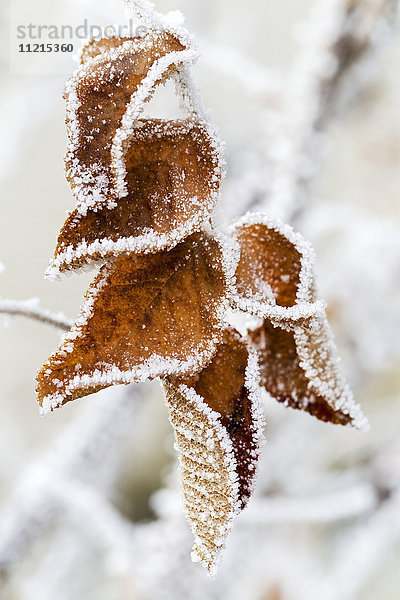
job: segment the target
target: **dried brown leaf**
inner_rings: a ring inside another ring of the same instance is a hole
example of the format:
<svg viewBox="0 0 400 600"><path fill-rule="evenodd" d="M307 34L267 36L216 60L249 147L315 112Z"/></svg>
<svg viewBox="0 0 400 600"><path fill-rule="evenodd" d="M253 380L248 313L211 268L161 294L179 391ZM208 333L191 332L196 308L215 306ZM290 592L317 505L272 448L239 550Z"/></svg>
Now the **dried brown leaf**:
<svg viewBox="0 0 400 600"><path fill-rule="evenodd" d="M184 57L185 46L169 32L151 32L144 37L102 40L89 44L83 52L81 66L67 83L65 93L67 104L67 124L69 143L66 158L67 177L72 187L76 198L78 210L85 214L89 208L98 208L105 205L112 206L118 196L115 186L111 154L114 139L122 123L122 120L133 97L145 80L149 77L147 88L138 102L143 104L150 96L155 86L168 77Z"/></svg>
<svg viewBox="0 0 400 600"><path fill-rule="evenodd" d="M236 273L237 294L235 303L240 309L260 317L266 317L277 320L290 321L316 313L320 308L314 297L313 270L314 254L309 244L289 226L259 213L254 213L246 216L232 225L231 230L239 242L241 253Z"/></svg>
<svg viewBox="0 0 400 600"><path fill-rule="evenodd" d="M204 233L196 233L170 251L141 257L123 255L102 268L86 295L79 318L59 348L42 368L38 375L38 397L44 412L70 400L90 394L110 385L134 382L172 374L188 374L196 372L210 361L222 336L222 322L228 301L228 283L222 246L220 242Z"/></svg>
<svg viewBox="0 0 400 600"><path fill-rule="evenodd" d="M350 424L360 429L366 429L367 423L358 405L354 403L353 397L339 370L333 337L325 316L319 316L301 321L291 329L285 330L265 320L262 326L249 333L250 340L258 353L261 377L261 383L272 397L290 407L303 410L322 421L343 425Z"/></svg>
<svg viewBox="0 0 400 600"><path fill-rule="evenodd" d="M125 155L127 195L117 200L115 208L104 207L97 210L90 210L83 216L76 208L68 217L59 236L54 260L50 269L58 272L75 268L94 260L102 259L124 252L146 253L172 247L198 228L214 207L218 194L221 176L218 154L205 124L191 119L179 121L164 121L155 119L137 121Z"/></svg>

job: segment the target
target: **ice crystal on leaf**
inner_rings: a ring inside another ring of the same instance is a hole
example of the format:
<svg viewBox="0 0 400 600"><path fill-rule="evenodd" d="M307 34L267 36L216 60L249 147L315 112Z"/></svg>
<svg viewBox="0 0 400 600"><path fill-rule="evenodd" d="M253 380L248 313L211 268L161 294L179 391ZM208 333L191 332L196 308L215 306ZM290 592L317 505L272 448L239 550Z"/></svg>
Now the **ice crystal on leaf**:
<svg viewBox="0 0 400 600"><path fill-rule="evenodd" d="M197 57L192 41L183 28L155 13L153 25L147 1L135 5L149 29L143 38L111 38L91 42L81 52L81 65L66 86L68 143L66 171L77 205L63 226L48 276L101 262L100 269L86 295L78 319L37 375L38 400L43 413L108 386L159 378L165 383L166 399L179 450L184 506L196 540L192 556L214 574L234 518L245 507L253 488L263 428L260 394L263 388L278 401L307 411L321 420L364 428L366 423L338 369L335 346L325 315L325 306L316 293L313 268L314 254L309 244L289 227L262 214L247 215L222 232L217 232L210 218L218 197L222 174L221 144L192 84L188 65ZM156 85L172 76L188 118L172 121L139 118ZM228 308L244 311L262 319L262 325L243 339L228 324Z"/></svg>
<svg viewBox="0 0 400 600"><path fill-rule="evenodd" d="M287 330L281 328L266 319L258 329L249 332L249 337L258 352L261 372L261 383L272 397L290 407L300 409L323 421L344 425L351 424L360 429L367 429L367 423L358 405L354 403L351 391L343 379L338 367L335 347L326 317L311 317Z"/></svg>

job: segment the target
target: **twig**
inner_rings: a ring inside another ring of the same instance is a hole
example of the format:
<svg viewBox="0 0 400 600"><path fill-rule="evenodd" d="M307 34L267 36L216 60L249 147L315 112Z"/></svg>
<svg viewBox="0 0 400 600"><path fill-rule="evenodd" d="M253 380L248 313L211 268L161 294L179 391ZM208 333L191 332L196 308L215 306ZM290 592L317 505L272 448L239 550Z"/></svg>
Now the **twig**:
<svg viewBox="0 0 400 600"><path fill-rule="evenodd" d="M72 322L61 313L56 314L39 306L39 302L37 298L33 298L28 300L18 301L4 299L0 299L0 313L9 315L10 316L22 316L33 320L38 321L62 330L67 332L72 326Z"/></svg>
<svg viewBox="0 0 400 600"><path fill-rule="evenodd" d="M68 519L74 521L79 528L83 528L92 537L96 544L102 546L106 555L106 560L111 564L118 564L120 570L123 566L127 578L131 575L129 567L132 557L132 547L133 525L119 513L115 507L101 494L92 487L70 479L51 476L46 480L46 494L53 494L56 500L67 509Z"/></svg>
<svg viewBox="0 0 400 600"><path fill-rule="evenodd" d="M235 49L228 46L212 42L209 40L198 38L201 52L201 62L219 74L236 82L240 85L241 90L246 93L258 96L265 100L275 102L278 100L282 91L282 82L278 74L275 72Z"/></svg>
<svg viewBox="0 0 400 600"><path fill-rule="evenodd" d="M266 526L276 523L287 523L300 522L305 524L320 523L330 523L355 518L374 510L379 501L379 492L376 486L368 481L360 481L337 490L333 490L323 494L301 497L279 494L269 497L263 497L257 496L250 501L249 505L237 521L236 527L248 527L249 525ZM176 489L166 488L157 492L154 501L154 505L160 517L165 518L178 517L181 512L180 502L173 502L176 495Z"/></svg>
<svg viewBox="0 0 400 600"><path fill-rule="evenodd" d="M126 0L127 6L132 9L135 14L149 27L159 29L163 29L164 23L162 14L157 12L155 8L154 3L149 0Z"/></svg>

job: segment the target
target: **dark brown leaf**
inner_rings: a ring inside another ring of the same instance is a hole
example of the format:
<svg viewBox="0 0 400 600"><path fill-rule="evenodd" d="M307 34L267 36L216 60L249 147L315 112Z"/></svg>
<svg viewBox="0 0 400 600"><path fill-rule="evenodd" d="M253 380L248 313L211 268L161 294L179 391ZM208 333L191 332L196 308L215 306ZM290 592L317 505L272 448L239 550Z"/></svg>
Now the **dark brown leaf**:
<svg viewBox="0 0 400 600"><path fill-rule="evenodd" d="M325 317L320 316L305 320L297 324L293 330L285 330L265 320L262 326L249 333L250 340L258 353L261 377L261 383L272 397L290 407L303 410L322 421L343 425L351 424L360 429L366 428L366 421L358 405L354 403L352 394L340 373L338 367L335 347L329 326Z"/></svg>

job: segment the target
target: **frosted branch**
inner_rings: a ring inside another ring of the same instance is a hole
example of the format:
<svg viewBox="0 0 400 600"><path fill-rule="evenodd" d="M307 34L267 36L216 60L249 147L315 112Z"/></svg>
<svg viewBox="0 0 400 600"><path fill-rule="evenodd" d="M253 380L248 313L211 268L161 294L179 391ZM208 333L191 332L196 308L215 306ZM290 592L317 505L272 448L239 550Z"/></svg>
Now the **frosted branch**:
<svg viewBox="0 0 400 600"><path fill-rule="evenodd" d="M126 0L127 5L145 24L151 28L159 29L163 29L164 21L161 14L156 11L153 3L149 0Z"/></svg>
<svg viewBox="0 0 400 600"><path fill-rule="evenodd" d="M12 316L20 316L44 323L67 332L72 326L72 322L61 313L53 313L50 311L39 306L39 302L37 298L32 298L32 299L21 301L17 301L4 299L0 299L0 313Z"/></svg>
<svg viewBox="0 0 400 600"><path fill-rule="evenodd" d="M69 520L74 521L77 526L84 529L94 540L97 545L100 540L100 545L105 549L106 559L111 564L115 564L120 567L125 566L126 575L129 576L129 564L132 553L132 524L121 516L116 508L103 496L91 487L70 479L55 478L51 476L47 478L46 493L53 494L56 501L67 509Z"/></svg>
<svg viewBox="0 0 400 600"><path fill-rule="evenodd" d="M0 575L6 575L20 555L24 553L33 541L54 522L66 500L60 503L60 495L48 493L54 481L62 480L66 478L99 488L108 488L115 475L115 462L121 437L129 426L143 391L142 387L128 388L128 392L119 388L103 391L67 429L57 440L45 455L26 468L17 488L7 505L3 508L0 526Z"/></svg>
<svg viewBox="0 0 400 600"><path fill-rule="evenodd" d="M400 540L400 492L398 488L388 499L381 504L379 509L372 514L368 520L356 525L344 535L336 551L336 562L329 569L329 576L325 578L325 586L321 590L321 582L312 589L309 596L311 600L323 597L327 600L333 600L337 598L344 600L351 600L362 590L387 558L393 546Z"/></svg>
<svg viewBox="0 0 400 600"><path fill-rule="evenodd" d="M305 524L310 523L333 522L357 517L374 509L378 501L378 493L373 485L364 481L349 488L325 494L309 497L297 498L280 496L268 498L256 498L242 517L242 525L269 525L276 522L301 522Z"/></svg>
<svg viewBox="0 0 400 600"><path fill-rule="evenodd" d="M182 14L178 11L173 11L165 15L162 13L156 11L154 4L151 0L125 0L126 4L143 23L145 25L151 29L157 29L161 30L170 29L174 29L177 33L178 31L188 33L181 26L184 19Z"/></svg>
<svg viewBox="0 0 400 600"><path fill-rule="evenodd" d="M352 95L356 95L370 80L363 77L362 68L365 58L374 54L380 40L385 38L394 27L394 12L397 6L397 0L383 0L352 3L345 0L330 0L329 2L317 3L308 24L302 28L304 41L287 83L286 90L279 107L271 107L265 112L266 134L263 153L256 157L243 181L243 186L235 180L232 185L232 203L240 208L242 214L256 205L266 207L270 213L288 222L292 221L301 207L308 189L317 172L321 153L321 134L338 107L343 108L349 103L347 82L351 79Z"/></svg>
<svg viewBox="0 0 400 600"><path fill-rule="evenodd" d="M200 39L199 43L201 51L201 62L206 65L209 69L213 70L224 77L230 79L238 84L243 92L257 96L269 102L277 102L282 92L282 83L281 79L277 73L235 49L225 45L216 43L205 39Z"/></svg>

